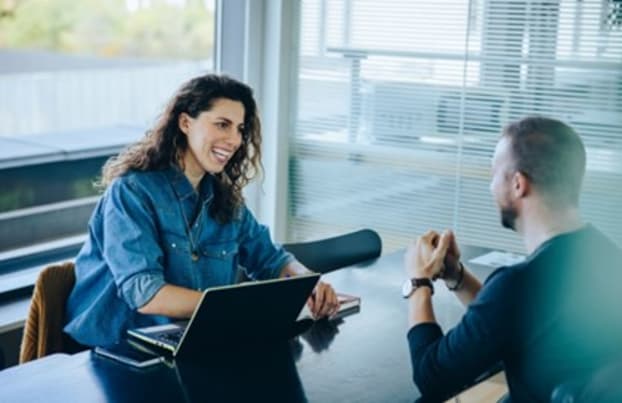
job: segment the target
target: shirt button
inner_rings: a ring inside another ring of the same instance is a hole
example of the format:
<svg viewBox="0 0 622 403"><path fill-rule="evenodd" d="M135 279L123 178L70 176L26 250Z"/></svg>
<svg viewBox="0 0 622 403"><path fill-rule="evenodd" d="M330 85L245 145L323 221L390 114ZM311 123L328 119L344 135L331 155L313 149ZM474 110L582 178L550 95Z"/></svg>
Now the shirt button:
<svg viewBox="0 0 622 403"><path fill-rule="evenodd" d="M174 248L176 248L176 244L174 243L173 243L170 245Z"/></svg>
<svg viewBox="0 0 622 403"><path fill-rule="evenodd" d="M228 253L227 252L223 250L221 253L222 256L224 256Z"/></svg>

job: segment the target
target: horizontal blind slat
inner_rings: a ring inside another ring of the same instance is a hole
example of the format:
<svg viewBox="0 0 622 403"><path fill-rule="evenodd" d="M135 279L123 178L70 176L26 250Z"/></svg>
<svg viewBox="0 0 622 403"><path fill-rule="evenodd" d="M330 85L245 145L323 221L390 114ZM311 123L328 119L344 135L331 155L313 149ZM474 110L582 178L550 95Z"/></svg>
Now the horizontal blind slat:
<svg viewBox="0 0 622 403"><path fill-rule="evenodd" d="M433 0L412 2L364 0L336 1L303 0L302 4L299 71L296 78L298 110L291 136L290 153L288 238L292 240L315 238L366 226L377 229L385 241L385 251L405 246L406 241L429 228L454 227L466 243L521 252L523 247L518 235L500 227L497 209L489 191L490 160L501 129L507 122L535 112L568 121L581 135L589 153L581 203L582 213L617 242L622 244L622 219L617 212L622 193L622 145L622 29L611 22L605 2L597 0L570 1Z"/></svg>

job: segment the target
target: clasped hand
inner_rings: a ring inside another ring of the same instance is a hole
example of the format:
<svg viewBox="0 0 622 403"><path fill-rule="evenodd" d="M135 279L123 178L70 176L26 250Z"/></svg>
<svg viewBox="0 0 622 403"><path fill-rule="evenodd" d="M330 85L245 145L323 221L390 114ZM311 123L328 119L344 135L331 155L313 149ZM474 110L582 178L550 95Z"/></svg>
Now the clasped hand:
<svg viewBox="0 0 622 403"><path fill-rule="evenodd" d="M430 230L409 245L405 255L405 268L409 278L428 278L433 280L450 277L456 272L460 256L460 252L456 242L455 237L452 231L447 230L440 234L438 232Z"/></svg>

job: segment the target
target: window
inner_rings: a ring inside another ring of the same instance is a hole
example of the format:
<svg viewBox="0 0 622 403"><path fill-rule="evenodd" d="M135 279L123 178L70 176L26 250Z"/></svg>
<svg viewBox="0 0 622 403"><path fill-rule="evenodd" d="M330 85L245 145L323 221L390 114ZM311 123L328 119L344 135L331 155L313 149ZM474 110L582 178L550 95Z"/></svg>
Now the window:
<svg viewBox="0 0 622 403"><path fill-rule="evenodd" d="M189 78L214 68L215 0L86 0L77 2L72 0L17 0L0 2L0 161L0 262L5 251L86 233L86 224L98 195L92 184L106 159L140 137L153 123L174 91Z"/></svg>
<svg viewBox="0 0 622 403"><path fill-rule="evenodd" d="M302 0L299 54L297 114L291 137L288 238L291 242L367 226L377 229L385 241L385 252L404 246L408 240L430 228L455 228L462 243L520 252L524 249L517 235L502 228L489 189L490 160L503 124L529 114L543 114L561 119L572 125L582 136L588 151L588 163L581 204L583 216L622 245L622 219L617 208L622 198L622 15L618 1L610 0L473 0L397 1L349 0L340 1Z"/></svg>
<svg viewBox="0 0 622 403"><path fill-rule="evenodd" d="M200 71L212 69L213 63L214 21L214 1L168 0L123 0L105 1L89 0L77 2L69 0L40 1L36 0L18 0L0 2L0 118L3 122L0 132L1 136L19 136L63 130L127 123L145 126L152 121L164 102L180 82Z"/></svg>

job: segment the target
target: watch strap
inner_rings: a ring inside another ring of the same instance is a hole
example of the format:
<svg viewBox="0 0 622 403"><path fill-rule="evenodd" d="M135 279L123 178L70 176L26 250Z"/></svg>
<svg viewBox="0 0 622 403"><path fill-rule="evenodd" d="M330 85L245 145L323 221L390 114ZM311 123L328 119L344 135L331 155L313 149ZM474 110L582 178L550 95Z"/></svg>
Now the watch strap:
<svg viewBox="0 0 622 403"><path fill-rule="evenodd" d="M433 296L434 292L434 288L431 279L427 278L412 278L410 280L412 287L411 291L408 295L404 295L404 298L409 298L418 288L425 287L429 287Z"/></svg>
<svg viewBox="0 0 622 403"><path fill-rule="evenodd" d="M431 289L431 293L434 294L434 288L431 279L427 278L413 278L411 280L413 287L413 291L421 287L428 287Z"/></svg>

